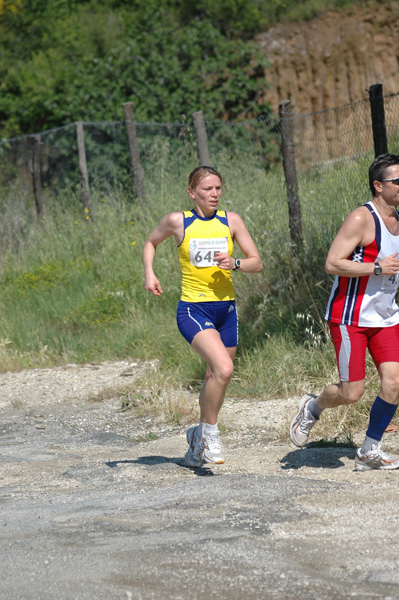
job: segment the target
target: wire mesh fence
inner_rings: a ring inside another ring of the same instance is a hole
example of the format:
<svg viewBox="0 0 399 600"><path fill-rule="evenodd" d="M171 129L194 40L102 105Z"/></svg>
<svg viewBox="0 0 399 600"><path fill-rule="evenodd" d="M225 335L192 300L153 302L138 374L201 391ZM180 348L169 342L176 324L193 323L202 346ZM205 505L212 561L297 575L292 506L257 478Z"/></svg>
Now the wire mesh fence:
<svg viewBox="0 0 399 600"><path fill-rule="evenodd" d="M0 174L0 184L3 190L17 183L33 193L35 139L40 136L40 174L43 192L48 201L60 201L60 195L64 195L65 189L79 189L81 181L75 123L49 131L45 131L36 136L28 135L0 142L1 163ZM136 123L141 162L143 166L147 200L151 202L151 196L158 196L167 185L172 187L171 191L180 195L186 184L187 175L198 163L196 135L192 124L146 124ZM222 170L225 166L230 172L232 164L240 162L253 169L266 170L280 161L279 154L280 135L278 129L278 122L264 121L250 121L240 124L220 122L207 122L209 149L212 164ZM134 188L125 123L121 122L83 123L86 157L90 188L105 195L121 188L134 199Z"/></svg>
<svg viewBox="0 0 399 600"><path fill-rule="evenodd" d="M345 212L369 199L367 169L374 157L373 129L370 112L370 100L366 99L337 109L304 115L291 114L299 195L306 237L314 236L316 227L323 234L324 227L337 226ZM239 198L242 202L249 193L256 195L266 211L286 210L286 189L281 148L281 121L279 115L271 115L266 118L237 123L210 121L205 122L211 163L224 175L228 194L232 202ZM46 206L69 204L72 192L77 198L82 185L77 138L77 123L55 129L0 142L0 202L12 203L9 190L22 189L33 205L38 192L38 182ZM195 128L191 122L166 124L136 123L137 136L144 175L146 202L153 211L168 209L167 198L183 198L188 173L198 164L198 152ZM123 121L97 123L83 123L89 190L104 198L121 190L134 205L136 201L126 125ZM390 153L399 152L399 94L384 97L386 131Z"/></svg>

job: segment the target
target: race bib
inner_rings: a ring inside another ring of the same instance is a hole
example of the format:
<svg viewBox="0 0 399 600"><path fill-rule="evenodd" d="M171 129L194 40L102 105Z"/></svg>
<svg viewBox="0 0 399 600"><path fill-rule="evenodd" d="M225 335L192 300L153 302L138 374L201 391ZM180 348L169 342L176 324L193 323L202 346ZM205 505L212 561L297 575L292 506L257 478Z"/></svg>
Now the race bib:
<svg viewBox="0 0 399 600"><path fill-rule="evenodd" d="M222 238L217 238L205 239L201 238L197 239L191 239L189 247L190 264L197 267L204 267L217 266L217 263L213 261L217 253L228 253L228 241L226 236Z"/></svg>
<svg viewBox="0 0 399 600"><path fill-rule="evenodd" d="M398 278L398 274L394 274L396 275L389 275L383 276L382 283L382 289L393 291L396 291L398 287L399 280Z"/></svg>

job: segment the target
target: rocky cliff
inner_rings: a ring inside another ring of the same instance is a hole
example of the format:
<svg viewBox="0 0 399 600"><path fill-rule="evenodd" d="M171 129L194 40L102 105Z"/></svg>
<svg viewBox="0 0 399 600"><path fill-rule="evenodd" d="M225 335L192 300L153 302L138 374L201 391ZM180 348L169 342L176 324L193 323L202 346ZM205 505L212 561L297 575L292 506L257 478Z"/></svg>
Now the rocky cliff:
<svg viewBox="0 0 399 600"><path fill-rule="evenodd" d="M272 85L263 98L271 102L272 112L278 112L279 101L291 99L291 110L297 113L310 113L340 106L368 98L368 88L373 84L382 83L384 95L399 92L399 2L379 2L374 8L358 6L341 11L333 11L307 22L297 23L282 23L257 36L256 40L264 50L271 64L266 73L266 79Z"/></svg>

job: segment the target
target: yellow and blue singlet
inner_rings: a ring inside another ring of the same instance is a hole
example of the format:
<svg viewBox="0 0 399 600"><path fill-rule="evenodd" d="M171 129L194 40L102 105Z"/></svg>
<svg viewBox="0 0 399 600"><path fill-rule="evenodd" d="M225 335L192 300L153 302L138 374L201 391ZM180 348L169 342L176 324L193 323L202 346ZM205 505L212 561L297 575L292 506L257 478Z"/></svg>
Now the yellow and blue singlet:
<svg viewBox="0 0 399 600"><path fill-rule="evenodd" d="M216 253L223 252L233 256L234 245L228 223L226 210L217 210L212 217L200 217L195 210L183 211L184 221L184 237L178 248L178 253L182 276L182 289L181 300L188 302L205 302L234 300L235 293L230 270L220 269L213 260Z"/></svg>

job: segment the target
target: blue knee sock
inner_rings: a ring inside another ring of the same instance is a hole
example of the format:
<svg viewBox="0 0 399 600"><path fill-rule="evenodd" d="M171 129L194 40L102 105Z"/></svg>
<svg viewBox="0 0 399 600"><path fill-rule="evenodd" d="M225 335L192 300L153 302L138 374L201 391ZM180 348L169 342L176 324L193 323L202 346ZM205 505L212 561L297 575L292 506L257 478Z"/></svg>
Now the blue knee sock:
<svg viewBox="0 0 399 600"><path fill-rule="evenodd" d="M369 420L369 425L366 436L375 440L380 441L386 428L391 421L397 408L397 405L391 404L385 401L378 396L377 396L371 408Z"/></svg>

